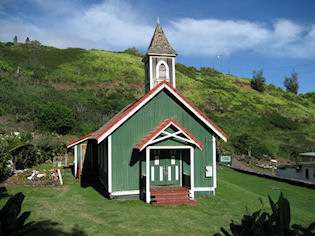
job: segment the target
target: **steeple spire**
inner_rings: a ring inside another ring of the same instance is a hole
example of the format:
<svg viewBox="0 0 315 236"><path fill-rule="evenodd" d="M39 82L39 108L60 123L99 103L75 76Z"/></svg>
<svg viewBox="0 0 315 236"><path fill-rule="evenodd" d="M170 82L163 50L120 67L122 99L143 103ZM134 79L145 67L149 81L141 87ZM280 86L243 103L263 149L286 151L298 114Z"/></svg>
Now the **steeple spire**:
<svg viewBox="0 0 315 236"><path fill-rule="evenodd" d="M174 87L176 87L175 72L175 58L177 55L176 51L172 48L167 39L160 25L159 17L157 17L157 24L154 33L147 51L142 61L145 63L145 89L146 93L153 89L156 85L162 81L166 81L170 83Z"/></svg>
<svg viewBox="0 0 315 236"><path fill-rule="evenodd" d="M176 51L172 48L167 39L160 24L159 17L157 19L157 23L155 31L151 40L151 42L147 52L147 55L155 55L159 54L166 55L170 55L177 56L177 55Z"/></svg>

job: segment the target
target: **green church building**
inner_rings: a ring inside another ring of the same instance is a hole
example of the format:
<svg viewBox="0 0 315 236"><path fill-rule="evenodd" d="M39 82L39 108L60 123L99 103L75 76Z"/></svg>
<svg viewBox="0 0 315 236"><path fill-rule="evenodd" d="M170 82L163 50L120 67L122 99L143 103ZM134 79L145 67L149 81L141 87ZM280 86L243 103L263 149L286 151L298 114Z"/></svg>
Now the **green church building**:
<svg viewBox="0 0 315 236"><path fill-rule="evenodd" d="M74 173L80 179L85 175L91 174L96 175L105 188L110 198L126 198L133 197L142 199L149 203L157 203L159 194L163 195L160 201L161 205L168 203L189 204L197 197L207 197L214 196L217 185L216 164L216 139L220 138L227 142L228 136L176 89L175 64L176 51L172 48L158 22L148 50L143 59L145 66L145 88L146 94L136 102L127 106L96 131L68 144L68 148L74 147ZM187 195L176 200L176 191Z"/></svg>

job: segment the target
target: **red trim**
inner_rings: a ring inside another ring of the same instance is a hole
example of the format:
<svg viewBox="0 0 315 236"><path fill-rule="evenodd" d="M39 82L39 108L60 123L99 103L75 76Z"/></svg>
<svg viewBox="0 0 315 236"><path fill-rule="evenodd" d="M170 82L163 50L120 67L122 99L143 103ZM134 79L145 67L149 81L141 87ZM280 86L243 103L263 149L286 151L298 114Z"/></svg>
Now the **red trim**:
<svg viewBox="0 0 315 236"><path fill-rule="evenodd" d="M170 82L165 81L168 86L174 91L184 100L191 106L204 118L214 126L221 134L227 138L230 137L221 129L205 115L196 107L185 97L175 88L169 83Z"/></svg>
<svg viewBox="0 0 315 236"><path fill-rule="evenodd" d="M84 139L92 135L94 132L91 133L86 135L72 142L67 144L66 146L67 148L71 145L77 142L79 142L79 141Z"/></svg>
<svg viewBox="0 0 315 236"><path fill-rule="evenodd" d="M105 133L111 128L124 117L134 109L144 100L148 97L155 91L165 83L167 82L165 81L163 81L160 83L146 94L141 98L125 111L123 112L121 116L114 121L113 122L110 126L109 126L96 137L97 140Z"/></svg>
<svg viewBox="0 0 315 236"><path fill-rule="evenodd" d="M204 145L196 138L186 129L179 123L173 118L170 118L169 120L163 121L158 125L141 140L136 144L134 148L141 150L145 144L149 142L152 138L164 130L169 124L173 122L176 125L187 135L197 143L202 150L204 147Z"/></svg>
<svg viewBox="0 0 315 236"><path fill-rule="evenodd" d="M221 129L205 115L196 107L186 98L175 88L168 82L166 81L162 81L146 94L136 102L128 108L124 108L121 112L123 112L121 114L117 116L117 118L112 121L108 121L111 122L105 129L98 134L97 135L97 131L87 135L70 143L66 145L67 147L73 144L90 136L94 133L96 137L92 137L97 140L105 133L109 130L123 118L127 115L133 110L141 103L162 86L165 84L178 95L186 102L198 113L212 125L219 132L225 137L228 138L228 135L224 133L225 132ZM125 111L123 110L126 109Z"/></svg>

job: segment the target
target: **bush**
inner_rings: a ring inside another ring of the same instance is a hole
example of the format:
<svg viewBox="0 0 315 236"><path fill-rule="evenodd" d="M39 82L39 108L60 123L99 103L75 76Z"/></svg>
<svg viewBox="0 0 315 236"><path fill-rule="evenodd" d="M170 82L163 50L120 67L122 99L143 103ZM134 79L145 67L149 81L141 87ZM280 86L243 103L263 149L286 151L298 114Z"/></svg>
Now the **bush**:
<svg viewBox="0 0 315 236"><path fill-rule="evenodd" d="M261 209L255 212L251 215L244 215L241 224L235 224L233 220L230 225L230 230L233 236L243 235L246 236L260 236L293 235L315 235L315 222L311 224L306 228L304 228L300 225L294 224L290 225L291 218L290 207L289 201L285 198L284 198L282 193L281 193L277 202L275 204L269 195L269 201L272 212L271 213L264 211ZM221 226L221 230L225 236L230 236L231 234ZM220 236L220 233L216 233L215 236ZM260 198L261 203L262 205L262 201Z"/></svg>
<svg viewBox="0 0 315 236"><path fill-rule="evenodd" d="M253 137L248 134L244 134L237 136L232 139L232 143L235 149L236 153L241 154L249 154L257 142L257 140Z"/></svg>
<svg viewBox="0 0 315 236"><path fill-rule="evenodd" d="M129 48L122 52L137 56L142 57L144 57L144 54L139 51L136 47L133 47Z"/></svg>
<svg viewBox="0 0 315 236"><path fill-rule="evenodd" d="M43 131L47 131L56 132L60 134L66 134L71 130L73 125L75 122L73 111L68 108L62 105L56 103L52 103L47 105L43 105L39 107L40 111L38 113L34 114L36 118L35 123L39 129Z"/></svg>
<svg viewBox="0 0 315 236"><path fill-rule="evenodd" d="M256 90L260 92L264 92L265 88L265 82L266 80L264 76L263 75L263 70L261 70L257 72L255 71L253 71L253 79L251 81L251 87Z"/></svg>

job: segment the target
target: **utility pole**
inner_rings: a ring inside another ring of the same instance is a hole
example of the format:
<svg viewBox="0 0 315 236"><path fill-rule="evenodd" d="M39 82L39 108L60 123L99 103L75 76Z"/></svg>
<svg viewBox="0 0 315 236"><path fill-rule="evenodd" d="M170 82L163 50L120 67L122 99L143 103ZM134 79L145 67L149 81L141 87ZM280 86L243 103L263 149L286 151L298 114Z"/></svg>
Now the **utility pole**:
<svg viewBox="0 0 315 236"><path fill-rule="evenodd" d="M221 68L220 57L220 53L218 53L217 58L218 58L219 72L221 72Z"/></svg>
<svg viewBox="0 0 315 236"><path fill-rule="evenodd" d="M230 76L230 54L228 54L228 73Z"/></svg>

